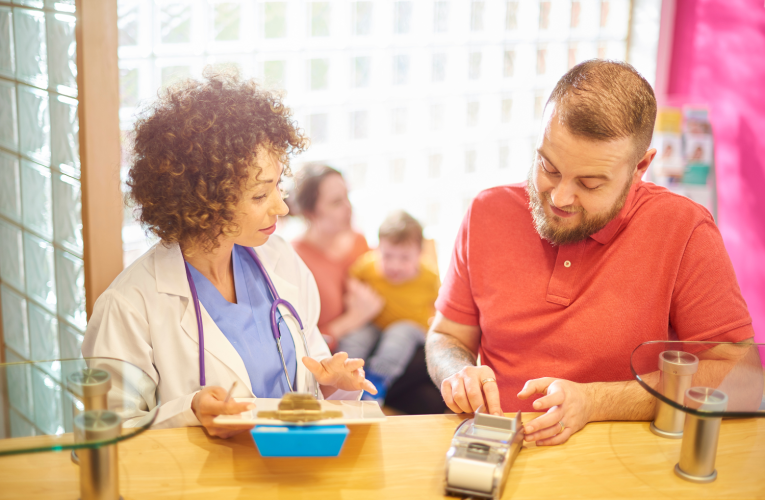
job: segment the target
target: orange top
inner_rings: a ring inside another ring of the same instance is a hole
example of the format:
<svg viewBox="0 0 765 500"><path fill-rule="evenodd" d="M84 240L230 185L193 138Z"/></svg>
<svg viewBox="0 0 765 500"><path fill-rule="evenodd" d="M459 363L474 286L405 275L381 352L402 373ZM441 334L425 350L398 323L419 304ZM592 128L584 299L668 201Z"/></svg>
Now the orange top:
<svg viewBox="0 0 765 500"><path fill-rule="evenodd" d="M351 250L344 256L338 259L334 259L328 256L320 249L300 239L293 241L293 247L315 277L320 297L321 309L317 327L322 331L326 325L341 315L344 310L343 298L350 267L358 258L370 249L363 235L357 233Z"/></svg>
<svg viewBox="0 0 765 500"><path fill-rule="evenodd" d="M465 325L481 326L480 349L482 363L494 369L499 384L502 408L506 411L533 411L530 400L519 400L516 396L527 380L544 377L562 378L579 383L634 380L630 367L630 354L641 343L652 340L741 341L754 336L749 314L723 241L710 213L700 205L653 184L642 182L634 183L622 211L599 232L579 243L555 246L540 238L534 227L524 184L497 187L481 192L473 202L463 222L455 244L453 256L435 307L449 319Z"/></svg>

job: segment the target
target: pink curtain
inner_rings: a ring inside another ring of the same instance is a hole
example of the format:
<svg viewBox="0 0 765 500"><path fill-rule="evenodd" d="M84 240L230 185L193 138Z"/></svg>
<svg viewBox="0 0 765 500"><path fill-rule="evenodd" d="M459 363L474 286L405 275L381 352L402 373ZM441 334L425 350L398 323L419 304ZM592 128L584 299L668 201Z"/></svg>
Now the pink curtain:
<svg viewBox="0 0 765 500"><path fill-rule="evenodd" d="M715 155L718 193L718 223L737 274L738 280L752 316L757 342L765 342L765 0L677 0L673 41L668 82L668 93L672 101L682 100L687 103L708 104L716 141Z"/></svg>

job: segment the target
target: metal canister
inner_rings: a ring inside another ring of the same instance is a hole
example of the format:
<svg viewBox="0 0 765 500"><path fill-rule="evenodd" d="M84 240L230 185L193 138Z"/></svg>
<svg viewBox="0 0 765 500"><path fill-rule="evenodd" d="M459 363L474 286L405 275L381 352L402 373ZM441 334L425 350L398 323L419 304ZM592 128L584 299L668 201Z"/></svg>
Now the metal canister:
<svg viewBox="0 0 765 500"><path fill-rule="evenodd" d="M95 369L87 368L71 374L68 378L69 391L81 402L85 410L106 410L108 405L107 400L108 393L111 388L111 375L105 370L94 368ZM76 409L75 414L80 413Z"/></svg>
<svg viewBox="0 0 765 500"><path fill-rule="evenodd" d="M75 417L73 423L75 443L82 443L84 447L77 450L79 459L80 471L80 500L119 500L118 456L116 443L109 443L121 436L121 418L115 412L107 410L86 410Z"/></svg>
<svg viewBox="0 0 765 500"><path fill-rule="evenodd" d="M693 376L698 369L699 360L695 355L682 351L664 351L659 354L658 366L661 373L658 389L666 398L676 402L680 405L683 404L686 391L691 385ZM663 437L678 439L682 437L686 413L660 400L657 401L655 418L650 427L653 433Z"/></svg>
<svg viewBox="0 0 765 500"><path fill-rule="evenodd" d="M675 473L682 478L693 482L702 483L713 482L716 478L715 462L722 416L710 417L701 416L688 412L684 427L684 432L679 463L675 467ZM723 391L706 387L692 387L686 391L684 403L686 407L703 412L723 412L727 409L728 397Z"/></svg>

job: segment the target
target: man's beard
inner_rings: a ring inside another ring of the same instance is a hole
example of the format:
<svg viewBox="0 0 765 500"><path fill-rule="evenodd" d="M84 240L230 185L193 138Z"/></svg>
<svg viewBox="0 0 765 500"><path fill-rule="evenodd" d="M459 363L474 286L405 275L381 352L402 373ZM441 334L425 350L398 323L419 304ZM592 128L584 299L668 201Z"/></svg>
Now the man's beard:
<svg viewBox="0 0 765 500"><path fill-rule="evenodd" d="M540 194L536 191L533 181L534 171L537 165L533 165L528 174L527 190L529 197L529 204L535 228L541 237L554 245L564 245L581 241L603 229L607 224L615 218L624 206L632 184L632 176L619 197L610 210L601 215L591 216L583 207L579 207L577 211L581 213L581 220L579 224L573 227L562 227L564 219L555 215L549 218L545 211ZM548 204L553 205L549 193L541 193Z"/></svg>

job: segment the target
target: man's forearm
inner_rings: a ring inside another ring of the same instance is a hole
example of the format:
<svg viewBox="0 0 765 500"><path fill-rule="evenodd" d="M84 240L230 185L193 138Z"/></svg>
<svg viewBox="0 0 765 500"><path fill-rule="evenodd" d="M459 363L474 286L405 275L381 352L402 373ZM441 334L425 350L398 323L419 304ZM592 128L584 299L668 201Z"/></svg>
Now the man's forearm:
<svg viewBox="0 0 765 500"><path fill-rule="evenodd" d="M628 381L624 382L599 382L582 384L587 393L591 408L589 421L630 420L652 420L655 413L655 398L635 381Z"/></svg>
<svg viewBox="0 0 765 500"><path fill-rule="evenodd" d="M440 387L444 379L458 372L467 366L475 366L476 362L476 355L469 350L464 344L452 336L436 332L429 332L426 343L426 358L428 370L431 378L437 387Z"/></svg>

